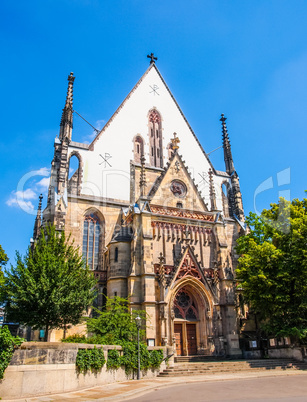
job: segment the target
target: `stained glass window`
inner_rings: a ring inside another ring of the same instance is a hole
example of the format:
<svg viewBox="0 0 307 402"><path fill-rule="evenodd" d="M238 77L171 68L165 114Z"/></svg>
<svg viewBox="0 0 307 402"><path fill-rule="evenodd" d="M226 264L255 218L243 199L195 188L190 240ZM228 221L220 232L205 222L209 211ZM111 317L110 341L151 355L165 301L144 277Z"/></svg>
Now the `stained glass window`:
<svg viewBox="0 0 307 402"><path fill-rule="evenodd" d="M186 289L182 288L178 292L175 298L174 305L174 313L176 318L179 318L187 320L196 320L198 319L198 315L197 308L192 296Z"/></svg>
<svg viewBox="0 0 307 402"><path fill-rule="evenodd" d="M100 221L96 214L92 213L93 214L86 215L84 220L83 237L83 243L82 250L83 256L87 262L90 268L94 269L98 269L99 259L100 242L101 230L101 226Z"/></svg>

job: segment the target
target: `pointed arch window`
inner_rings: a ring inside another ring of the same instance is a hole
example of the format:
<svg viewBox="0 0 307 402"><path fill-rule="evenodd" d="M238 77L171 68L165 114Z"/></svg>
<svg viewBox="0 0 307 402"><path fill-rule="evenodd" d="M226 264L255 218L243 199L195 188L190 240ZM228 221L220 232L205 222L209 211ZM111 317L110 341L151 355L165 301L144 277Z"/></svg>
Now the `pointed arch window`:
<svg viewBox="0 0 307 402"><path fill-rule="evenodd" d="M101 223L98 217L95 213L91 213L86 215L84 219L83 234L83 240L82 253L84 258L91 269L98 269L99 265L100 248L101 240Z"/></svg>
<svg viewBox="0 0 307 402"><path fill-rule="evenodd" d="M141 136L139 136L139 135L135 137L134 144L134 161L137 163L141 163L141 158L144 154L144 142Z"/></svg>
<svg viewBox="0 0 307 402"><path fill-rule="evenodd" d="M163 152L162 133L162 129L161 116L156 110L152 110L149 114L149 120L148 127L149 125L150 158L150 162L151 166L162 168L163 166Z"/></svg>
<svg viewBox="0 0 307 402"><path fill-rule="evenodd" d="M184 288L181 288L176 295L174 303L174 308L175 318L179 318L187 320L198 320L198 312L196 304L193 297L191 293Z"/></svg>
<svg viewBox="0 0 307 402"><path fill-rule="evenodd" d="M74 152L70 155L69 159L67 175L68 177L68 193L71 194L76 195L80 195L81 189L81 176L82 172L81 167L81 158L79 154L75 152Z"/></svg>

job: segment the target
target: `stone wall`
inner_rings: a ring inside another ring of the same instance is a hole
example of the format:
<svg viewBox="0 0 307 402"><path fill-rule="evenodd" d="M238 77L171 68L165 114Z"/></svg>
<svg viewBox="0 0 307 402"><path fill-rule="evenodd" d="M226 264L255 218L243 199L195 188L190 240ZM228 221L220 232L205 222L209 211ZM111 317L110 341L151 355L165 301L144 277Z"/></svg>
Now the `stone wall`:
<svg viewBox="0 0 307 402"><path fill-rule="evenodd" d="M78 349L87 349L96 347L103 348L106 360L109 349L116 349L120 351L121 347L116 345L108 346L81 344L74 344L50 342L25 342L14 353L11 363L5 371L4 378L0 383L0 397L3 399L11 399L24 398L33 396L67 392L101 385L116 382L132 379L133 375L127 376L123 367L116 370L107 370L106 363L99 373L92 373L80 374L76 369L75 362ZM142 372L141 377L146 378L156 377L160 370L148 370L147 372ZM165 354L167 349L160 347L149 347L149 350L158 349L163 349ZM165 369L165 363L162 363L161 370Z"/></svg>
<svg viewBox="0 0 307 402"><path fill-rule="evenodd" d="M290 347L286 348L276 348L268 349L268 358L279 359L293 359L297 361L304 361L304 353L302 349L303 348L295 347ZM259 350L252 350L248 351L243 351L243 358L248 359L257 359L261 358L261 351Z"/></svg>

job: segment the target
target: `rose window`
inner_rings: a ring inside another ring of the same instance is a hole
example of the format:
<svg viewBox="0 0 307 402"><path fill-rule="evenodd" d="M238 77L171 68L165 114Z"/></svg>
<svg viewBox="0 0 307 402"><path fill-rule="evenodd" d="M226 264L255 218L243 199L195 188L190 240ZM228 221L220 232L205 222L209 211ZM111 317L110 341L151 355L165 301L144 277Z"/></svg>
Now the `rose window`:
<svg viewBox="0 0 307 402"><path fill-rule="evenodd" d="M194 301L191 295L186 290L182 289L180 290L179 290L175 298L174 304L174 308L175 318L179 318L189 320L197 320L198 318L198 314L196 306Z"/></svg>

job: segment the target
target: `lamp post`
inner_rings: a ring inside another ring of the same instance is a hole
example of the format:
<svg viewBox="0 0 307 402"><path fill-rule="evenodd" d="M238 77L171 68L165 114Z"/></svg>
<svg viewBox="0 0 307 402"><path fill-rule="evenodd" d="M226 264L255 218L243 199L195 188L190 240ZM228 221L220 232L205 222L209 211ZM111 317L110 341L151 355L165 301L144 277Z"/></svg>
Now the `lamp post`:
<svg viewBox="0 0 307 402"><path fill-rule="evenodd" d="M140 378L140 338L139 336L141 324L141 320L140 316L137 316L135 319L136 324L137 328L137 335L138 353L138 365L137 376L137 380L141 379Z"/></svg>

